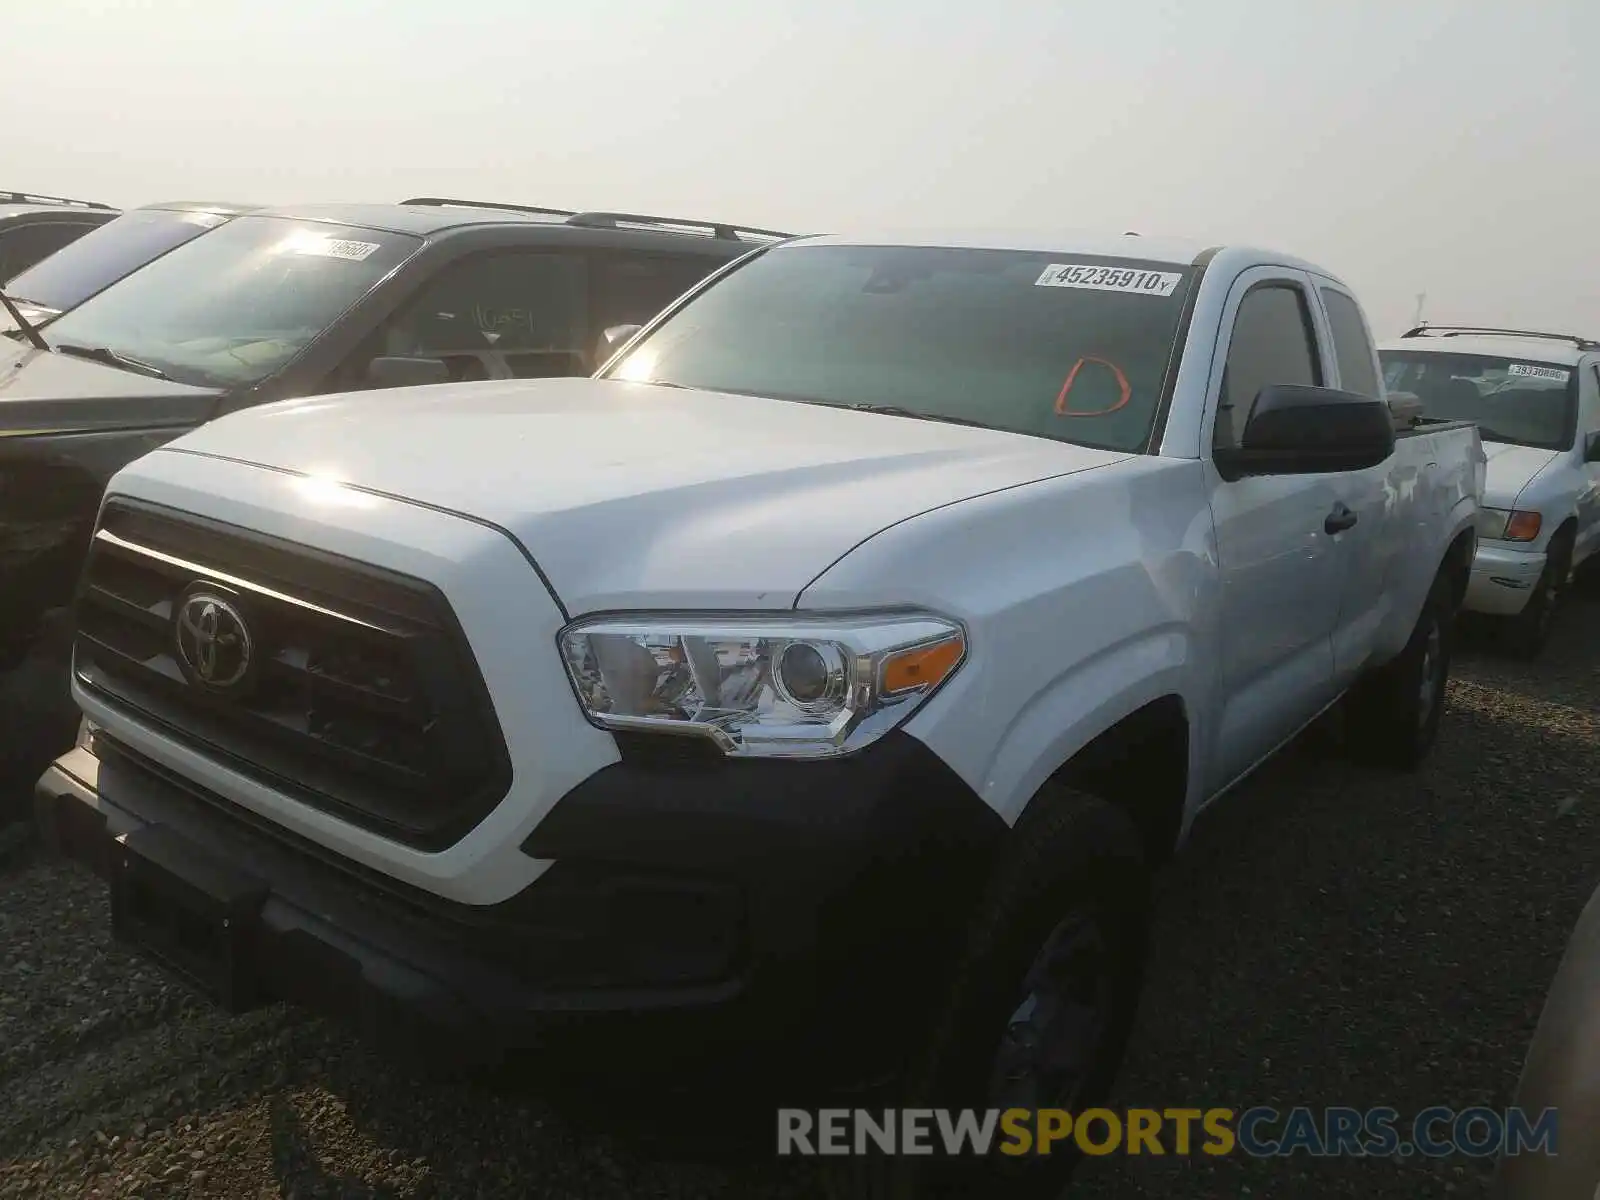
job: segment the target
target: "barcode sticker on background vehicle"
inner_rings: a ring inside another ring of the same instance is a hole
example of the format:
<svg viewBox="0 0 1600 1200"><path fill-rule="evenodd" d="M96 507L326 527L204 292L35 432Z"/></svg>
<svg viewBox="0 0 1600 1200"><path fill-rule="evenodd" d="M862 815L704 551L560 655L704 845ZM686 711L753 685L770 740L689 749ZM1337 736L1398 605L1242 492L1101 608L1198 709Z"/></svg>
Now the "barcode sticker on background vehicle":
<svg viewBox="0 0 1600 1200"><path fill-rule="evenodd" d="M1170 297L1182 277L1181 273L1070 264L1049 264L1036 281L1035 286L1064 287L1143 294L1160 297Z"/></svg>
<svg viewBox="0 0 1600 1200"><path fill-rule="evenodd" d="M1508 375L1547 379L1560 382L1566 382L1570 377L1570 370L1532 364L1511 363L1508 368Z"/></svg>
<svg viewBox="0 0 1600 1200"><path fill-rule="evenodd" d="M335 239L317 236L309 236L294 239L288 248L293 252L308 255L335 258L351 261L362 261L380 248L379 244L360 241Z"/></svg>

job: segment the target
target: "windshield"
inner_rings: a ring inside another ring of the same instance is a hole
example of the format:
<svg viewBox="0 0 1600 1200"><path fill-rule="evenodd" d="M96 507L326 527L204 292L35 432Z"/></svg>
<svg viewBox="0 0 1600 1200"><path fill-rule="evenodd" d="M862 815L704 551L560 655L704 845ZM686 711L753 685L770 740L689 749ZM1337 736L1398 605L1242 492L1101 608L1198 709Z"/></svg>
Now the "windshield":
<svg viewBox="0 0 1600 1200"><path fill-rule="evenodd" d="M148 364L183 382L232 386L253 384L281 370L371 287L422 245L420 239L395 233L262 216L241 217L160 257L56 320L50 328L51 345L101 349Z"/></svg>
<svg viewBox="0 0 1600 1200"><path fill-rule="evenodd" d="M12 279L6 286L6 294L18 303L59 312L75 307L90 296L179 245L224 222L226 217L210 213L141 210L127 213L95 229ZM6 327L15 326L8 316L0 315Z"/></svg>
<svg viewBox="0 0 1600 1200"><path fill-rule="evenodd" d="M888 406L924 416L1124 451L1140 450L1148 440L1192 270L1177 264L1068 254L966 249L795 244L761 253L695 298L606 373L610 377L841 406Z"/></svg>
<svg viewBox="0 0 1600 1200"><path fill-rule="evenodd" d="M1387 390L1413 393L1421 400L1424 417L1469 421L1478 424L1483 440L1562 451L1573 445L1576 411L1576 381L1571 366L1512 357L1408 351L1381 351Z"/></svg>

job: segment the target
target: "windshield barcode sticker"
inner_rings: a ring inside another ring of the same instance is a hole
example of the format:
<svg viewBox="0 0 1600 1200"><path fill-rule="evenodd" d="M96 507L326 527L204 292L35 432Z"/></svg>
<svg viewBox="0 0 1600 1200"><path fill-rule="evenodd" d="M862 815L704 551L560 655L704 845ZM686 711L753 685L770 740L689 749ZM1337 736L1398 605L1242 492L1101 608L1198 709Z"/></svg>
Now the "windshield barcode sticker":
<svg viewBox="0 0 1600 1200"><path fill-rule="evenodd" d="M1508 369L1508 374L1514 376L1548 379L1559 382L1567 382L1570 377L1570 371L1566 369L1529 364L1517 363L1510 363Z"/></svg>
<svg viewBox="0 0 1600 1200"><path fill-rule="evenodd" d="M1070 264L1049 264L1036 281L1035 286L1048 287L1062 287L1134 293L1163 297L1171 296L1183 276L1178 272L1165 272Z"/></svg>
<svg viewBox="0 0 1600 1200"><path fill-rule="evenodd" d="M349 261L362 261L380 248L379 244L360 241L335 239L318 236L296 237L287 247L292 253L341 259Z"/></svg>

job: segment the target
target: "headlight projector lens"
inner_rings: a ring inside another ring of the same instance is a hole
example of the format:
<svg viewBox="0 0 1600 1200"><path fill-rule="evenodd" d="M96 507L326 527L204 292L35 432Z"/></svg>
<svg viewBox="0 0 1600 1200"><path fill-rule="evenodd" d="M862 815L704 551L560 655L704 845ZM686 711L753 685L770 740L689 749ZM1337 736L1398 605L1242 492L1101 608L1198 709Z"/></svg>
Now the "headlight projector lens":
<svg viewBox="0 0 1600 1200"><path fill-rule="evenodd" d="M776 663L774 682L783 699L804 711L836 707L843 698L845 678L845 665L836 649L807 642L792 642L783 648Z"/></svg>

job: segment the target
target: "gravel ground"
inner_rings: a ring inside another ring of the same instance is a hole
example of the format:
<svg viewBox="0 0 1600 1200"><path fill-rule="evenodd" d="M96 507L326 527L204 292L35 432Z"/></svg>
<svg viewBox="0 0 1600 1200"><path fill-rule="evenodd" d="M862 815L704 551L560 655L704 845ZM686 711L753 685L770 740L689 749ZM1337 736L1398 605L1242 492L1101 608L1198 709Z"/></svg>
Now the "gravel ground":
<svg viewBox="0 0 1600 1200"><path fill-rule="evenodd" d="M1392 778L1345 764L1327 739L1312 736L1202 821L1188 851L1165 875L1149 984L1116 1101L1150 1106L1388 1105L1408 1114L1430 1105L1505 1105L1569 928L1600 874L1600 818L1592 785L1600 747L1600 603L1576 604L1543 661L1528 667L1477 643L1461 650L1441 742L1426 772ZM764 1200L817 1194L806 1171L674 1161L551 1103L537 1082L508 1093L426 1079L375 1054L323 1022L277 1008L234 1020L217 1014L108 941L103 889L78 871L26 856L0 871L0 1196L421 1197L425 1196L656 1197L727 1196ZM1195 1158L1092 1159L1073 1197L1417 1198L1480 1193L1488 1165L1470 1161Z"/></svg>

